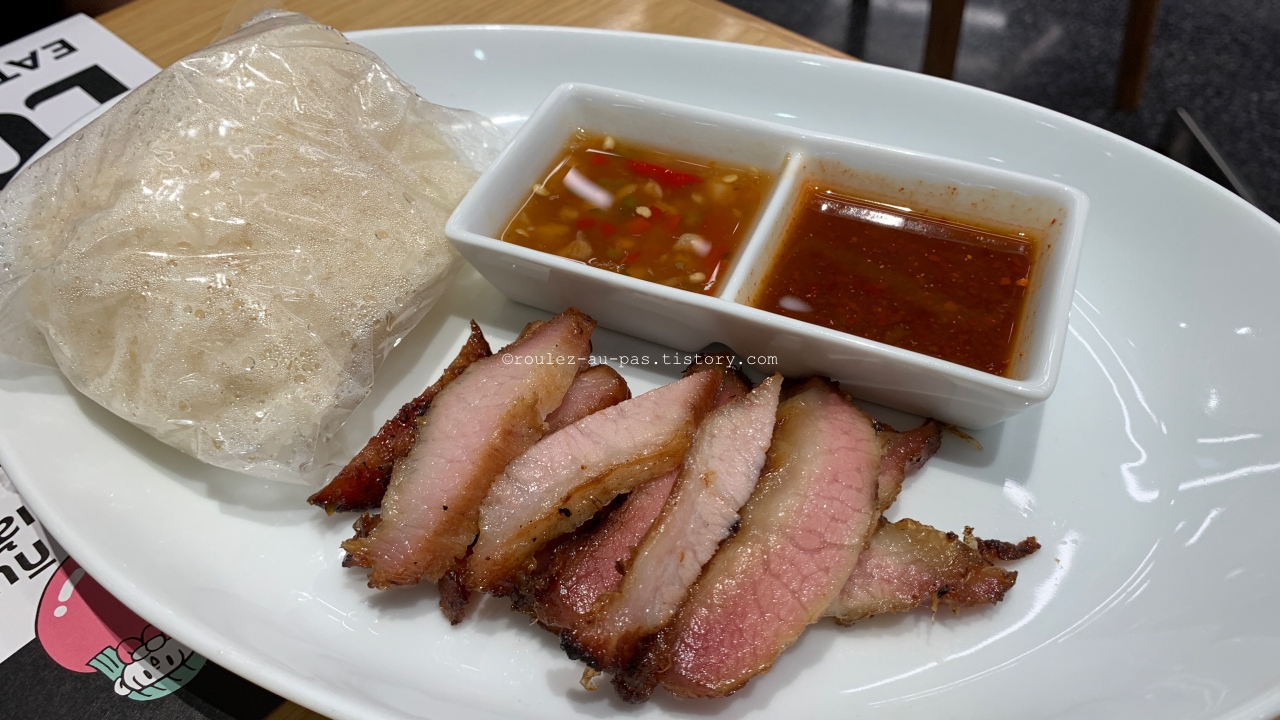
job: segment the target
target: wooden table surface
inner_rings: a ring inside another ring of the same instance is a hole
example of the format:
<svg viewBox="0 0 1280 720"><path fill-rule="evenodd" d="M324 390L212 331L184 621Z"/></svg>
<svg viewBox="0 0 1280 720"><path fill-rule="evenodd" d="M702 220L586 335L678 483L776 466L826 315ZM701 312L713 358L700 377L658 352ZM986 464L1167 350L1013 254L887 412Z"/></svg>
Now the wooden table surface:
<svg viewBox="0 0 1280 720"><path fill-rule="evenodd" d="M533 24L603 28L688 36L768 46L843 57L842 53L715 0L285 0L283 8L300 12L343 31L396 26L452 24ZM98 17L99 22L163 67L214 40L228 20L238 24L267 2L224 0L136 0Z"/></svg>
<svg viewBox="0 0 1280 720"><path fill-rule="evenodd" d="M344 31L395 26L454 24L530 24L586 27L636 31L714 39L844 57L843 53L714 0L286 0L281 7L307 14L318 21ZM243 0L135 0L100 16L96 20L161 66L166 66L222 35L224 24L237 25L266 4ZM324 720L323 716L287 701L266 720Z"/></svg>

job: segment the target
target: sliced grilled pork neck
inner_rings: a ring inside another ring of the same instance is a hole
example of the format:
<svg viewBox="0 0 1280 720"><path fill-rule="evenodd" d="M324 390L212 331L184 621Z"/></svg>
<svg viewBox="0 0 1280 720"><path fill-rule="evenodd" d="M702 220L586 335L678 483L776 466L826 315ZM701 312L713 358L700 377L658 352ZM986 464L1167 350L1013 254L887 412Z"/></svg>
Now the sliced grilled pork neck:
<svg viewBox="0 0 1280 720"><path fill-rule="evenodd" d="M632 550L642 539L662 510L679 474L678 468L646 482L630 494L622 505L608 515L600 525L567 540L556 548L545 571L533 581L528 591L531 602L523 603L539 623L554 632L575 626L588 616L601 594L617 590L623 577L619 566L630 559Z"/></svg>
<svg viewBox="0 0 1280 720"><path fill-rule="evenodd" d="M940 446L942 425L936 420L928 419L918 428L905 432L897 432L887 425L876 423L877 436L881 445L881 471L878 479L877 510L882 513L888 509L896 499L906 476L914 472L936 453Z"/></svg>
<svg viewBox="0 0 1280 720"><path fill-rule="evenodd" d="M883 613L908 611L917 607L945 605L955 609L999 602L1016 581L1017 573L993 565L991 559L999 556L993 551L984 557L983 546L1022 548L1027 555L1040 547L1032 537L1016 545L974 538L969 527L963 540L954 533L944 532L910 519L890 523L881 518L879 528L859 558L855 570L827 612L843 625Z"/></svg>
<svg viewBox="0 0 1280 720"><path fill-rule="evenodd" d="M365 510L379 507L390 480L394 463L410 451L418 435L418 420L426 411L440 391L475 361L490 356L490 348L479 326L472 320L470 336L457 356L444 371L439 379L421 394L401 407L395 416L388 420L355 457L323 488L308 499L309 503L322 507L330 514L339 511Z"/></svg>
<svg viewBox="0 0 1280 720"><path fill-rule="evenodd" d="M514 607L533 616L541 625L554 632L573 627L585 619L603 593L617 591L623 578L622 569L630 560L633 548L641 541L661 512L680 471L674 470L641 485L595 526L584 526L555 548L544 568L522 580L519 596L513 603ZM752 391L749 383L737 370L727 370L714 404L717 408ZM695 366L692 371L706 368Z"/></svg>
<svg viewBox="0 0 1280 720"><path fill-rule="evenodd" d="M734 366L737 357L731 352L716 352L707 354L699 353L693 357L693 362L685 369L685 374L718 368L724 372L720 393L717 397L715 407L719 407L734 399L750 392L752 388L750 381L738 370Z"/></svg>
<svg viewBox="0 0 1280 720"><path fill-rule="evenodd" d="M522 588L522 595L514 604L552 632L575 627L588 617L597 599L604 593L617 591L623 582L621 568L630 562L633 547L638 544L661 512L678 473L674 472L643 484L624 503L597 526L583 529L555 549L545 567ZM882 446L882 467L878 483L879 494L887 507L905 475L917 468L935 451L940 440L939 425L929 420L924 426L905 433L898 433L882 423L875 426ZM750 392L750 384L739 372L732 370L726 372L715 406L719 407Z"/></svg>
<svg viewBox="0 0 1280 720"><path fill-rule="evenodd" d="M609 407L630 398L630 391L624 379L612 368L604 365L586 368L577 375L567 391L560 405L547 418L548 434L602 409ZM466 560L461 558L456 567L444 575L438 583L442 613L455 625L463 620L472 595L465 585Z"/></svg>
<svg viewBox="0 0 1280 720"><path fill-rule="evenodd" d="M775 374L746 396L736 399L711 413L699 427L681 469L675 489L659 517L635 551L619 590L603 597L590 620L566 631L561 642L572 655L583 658L596 669L609 669L628 662L639 640L662 629L675 613L707 562L740 519L738 512L754 491L772 438L782 378Z"/></svg>
<svg viewBox="0 0 1280 720"><path fill-rule="evenodd" d="M606 365L598 365L581 372L574 380L565 394L561 403L546 419L549 434L577 421L586 416L629 399L631 394L626 382L614 369Z"/></svg>
<svg viewBox="0 0 1280 720"><path fill-rule="evenodd" d="M720 390L715 401L714 407L719 408L733 400L746 395L751 392L752 388L750 381L738 370L730 367L724 371L724 376ZM689 372L696 371L703 369L695 366Z"/></svg>
<svg viewBox="0 0 1280 720"><path fill-rule="evenodd" d="M877 478L880 472L880 447L870 420L830 383L815 378L799 386L779 405L777 422L764 471L754 494L743 508L738 532L720 546L674 618L661 632L645 641L627 666L613 676L614 686L623 698L637 703L646 699L659 679L671 693L683 697L719 697L736 691L756 675L767 671L780 653L797 639L806 626L823 616L850 575L876 519Z"/></svg>
<svg viewBox="0 0 1280 720"><path fill-rule="evenodd" d="M721 384L722 372L716 369L696 373L589 416L552 434L510 463L491 489L480 511L480 533L468 564L468 585L473 589L505 594L514 589L516 577L537 551L553 539L578 527L619 494L630 492L641 483L677 468L686 454L696 428L711 407Z"/></svg>
<svg viewBox="0 0 1280 720"><path fill-rule="evenodd" d="M455 566L477 534L480 505L490 486L510 460L531 447L546 431L545 417L557 407L579 370L578 358L589 356L594 320L572 308L521 337L497 355L474 362L439 393L421 419L417 441L408 454L395 464L390 484L382 504L381 520L368 536L345 541L350 564L369 568L369 586L379 588L416 583L424 578L434 582Z"/></svg>
<svg viewBox="0 0 1280 720"><path fill-rule="evenodd" d="M446 572L437 583L439 595L439 606L444 616L454 625L461 623L464 618L471 599L471 594L465 585L464 579L465 573L465 559L457 559L454 568Z"/></svg>

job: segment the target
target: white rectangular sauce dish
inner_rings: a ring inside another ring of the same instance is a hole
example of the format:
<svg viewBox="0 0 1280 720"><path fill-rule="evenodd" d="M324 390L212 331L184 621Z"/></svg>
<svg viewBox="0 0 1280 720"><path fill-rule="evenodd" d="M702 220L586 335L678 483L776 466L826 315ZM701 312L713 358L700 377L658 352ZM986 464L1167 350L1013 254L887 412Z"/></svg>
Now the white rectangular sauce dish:
<svg viewBox="0 0 1280 720"><path fill-rule="evenodd" d="M557 314L572 305L595 317L603 326L688 352L722 341L760 370L794 377L816 374L838 380L853 396L969 428L988 427L1047 399L1057 382L1089 199L1081 192L1061 183L979 165L802 130L596 86L564 84L548 97L452 214L445 231L462 255L508 298ZM954 220L1021 232L1035 246L1031 277L1008 378L752 307L750 303L778 251L800 192L811 181L872 200ZM714 295L703 295L624 275L497 239L576 130L581 129L668 151L757 167L774 174L774 183Z"/></svg>

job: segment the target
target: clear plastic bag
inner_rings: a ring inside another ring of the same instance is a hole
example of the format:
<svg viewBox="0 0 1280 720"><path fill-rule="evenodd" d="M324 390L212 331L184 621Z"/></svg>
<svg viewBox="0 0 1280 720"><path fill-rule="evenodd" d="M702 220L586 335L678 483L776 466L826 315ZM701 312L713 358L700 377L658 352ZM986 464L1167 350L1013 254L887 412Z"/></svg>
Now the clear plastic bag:
<svg viewBox="0 0 1280 720"><path fill-rule="evenodd" d="M364 398L385 355L443 293L461 261L442 233L447 216L506 141L502 133L477 114L433 105L419 98L372 53L301 15L267 10L232 35L175 63L18 175L0 195L0 350L26 361L53 361L81 392L159 439L208 463L268 478L315 483L326 473L316 449Z"/></svg>

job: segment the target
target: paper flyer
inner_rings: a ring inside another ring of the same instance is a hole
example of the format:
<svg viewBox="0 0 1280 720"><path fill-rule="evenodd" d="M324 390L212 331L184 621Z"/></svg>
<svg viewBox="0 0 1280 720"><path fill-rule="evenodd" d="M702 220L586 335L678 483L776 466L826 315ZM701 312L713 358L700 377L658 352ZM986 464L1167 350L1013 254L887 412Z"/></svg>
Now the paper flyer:
<svg viewBox="0 0 1280 720"><path fill-rule="evenodd" d="M106 591L55 543L25 503L0 467L0 716L8 720L45 720L53 718L192 720L261 720L281 705L282 699L218 667L181 642L143 620ZM46 144L79 118L141 84L160 71L156 65L86 15L76 15L0 48L0 190Z"/></svg>
<svg viewBox="0 0 1280 720"><path fill-rule="evenodd" d="M159 67L86 15L75 15L0 48L0 188L4 187L23 165L52 138L82 116L144 82L159 71Z"/></svg>
<svg viewBox="0 0 1280 720"><path fill-rule="evenodd" d="M34 615L44 589L64 556L23 504L4 471L0 467L0 664L35 637ZM25 617L27 622L18 622Z"/></svg>
<svg viewBox="0 0 1280 720"><path fill-rule="evenodd" d="M74 559L66 556L25 505L5 473L0 467L0 715L8 720L46 720L50 718L91 718L129 720L261 720L279 706L282 699L214 665L182 643L140 618L102 588Z"/></svg>
<svg viewBox="0 0 1280 720"><path fill-rule="evenodd" d="M0 589L0 664L36 638L51 660L71 672L103 674L117 695L148 701L171 693L193 678L205 664L204 658L139 618L97 584L74 560L66 556L28 510L5 473L0 468Z"/></svg>

